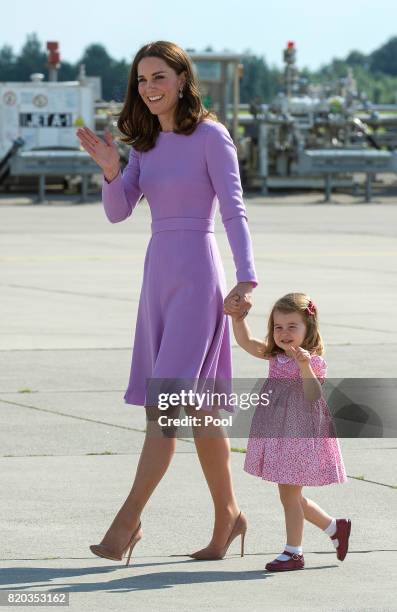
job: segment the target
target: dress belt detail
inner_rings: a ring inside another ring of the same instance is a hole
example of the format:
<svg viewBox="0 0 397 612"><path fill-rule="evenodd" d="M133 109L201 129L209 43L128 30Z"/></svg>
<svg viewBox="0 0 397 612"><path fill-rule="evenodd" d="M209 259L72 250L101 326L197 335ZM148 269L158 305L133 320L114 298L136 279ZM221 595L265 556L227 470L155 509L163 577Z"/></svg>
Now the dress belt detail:
<svg viewBox="0 0 397 612"><path fill-rule="evenodd" d="M152 221L151 226L152 234L164 231L175 230L196 230L206 232L214 232L214 219L181 217L170 217Z"/></svg>

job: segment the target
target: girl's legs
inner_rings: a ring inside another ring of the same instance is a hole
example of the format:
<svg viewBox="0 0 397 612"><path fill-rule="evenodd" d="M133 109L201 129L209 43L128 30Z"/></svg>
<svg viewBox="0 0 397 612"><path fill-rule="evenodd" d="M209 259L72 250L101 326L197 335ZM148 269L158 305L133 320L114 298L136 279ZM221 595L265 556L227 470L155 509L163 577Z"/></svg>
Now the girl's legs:
<svg viewBox="0 0 397 612"><path fill-rule="evenodd" d="M327 528L330 524L332 520L332 517L319 507L316 503L302 495L301 498L301 503L304 515L304 518L318 527L323 530Z"/></svg>
<svg viewBox="0 0 397 612"><path fill-rule="evenodd" d="M141 513L147 502L164 475L172 459L176 445L176 437L169 431L164 434L157 421L158 417L162 415L177 417L179 413L179 408L165 411L161 411L156 407L150 408L146 408L147 424L145 439L131 490L104 537L101 543L107 548L113 551L122 550L129 539L132 531L136 529L139 524Z"/></svg>
<svg viewBox="0 0 397 612"><path fill-rule="evenodd" d="M294 547L300 547L302 543L304 520L304 515L301 501L302 497L301 492L303 487L299 485L278 484L280 499L284 508L285 519L287 540L287 545Z"/></svg>
<svg viewBox="0 0 397 612"><path fill-rule="evenodd" d="M348 551L348 543L351 527L351 523L350 519L334 519L323 510L315 503L302 495L302 486L294 485L288 485L278 484L279 488L280 498L284 507L287 537L287 541L286 550L292 553L302 554L302 549L301 545L303 533L303 524L305 519L322 529L331 539L336 550L338 559L343 561ZM282 554L277 557L276 561L286 561L290 559L287 555ZM267 566L275 566L275 561L266 566L267 569L275 569Z"/></svg>
<svg viewBox="0 0 397 612"><path fill-rule="evenodd" d="M334 536L337 528L335 519L329 515L320 507L315 502L303 496L302 497L301 501L305 519L312 523L324 531L330 537ZM331 539L332 543L336 549L339 545L338 539Z"/></svg>
<svg viewBox="0 0 397 612"><path fill-rule="evenodd" d="M230 442L222 427L211 423L204 426L193 426L193 433L198 457L214 503L215 520L212 538L206 549L217 550L225 544L239 514L239 510L233 489L230 460ZM203 420L206 413L190 408L185 408L185 412ZM220 418L219 410L214 407L210 414L215 418Z"/></svg>

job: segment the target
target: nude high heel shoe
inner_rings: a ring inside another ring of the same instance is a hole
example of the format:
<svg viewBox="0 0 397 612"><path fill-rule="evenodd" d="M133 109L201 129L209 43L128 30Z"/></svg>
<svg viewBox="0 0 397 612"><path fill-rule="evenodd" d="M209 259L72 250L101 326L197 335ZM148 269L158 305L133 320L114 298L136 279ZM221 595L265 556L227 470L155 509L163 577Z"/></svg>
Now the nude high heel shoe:
<svg viewBox="0 0 397 612"><path fill-rule="evenodd" d="M90 545L90 551L97 556L117 561L121 561L129 548L127 561L125 566L128 566L130 561L132 551L137 542L141 539L143 534L142 531L141 524L140 522L138 526L133 533L129 541L126 546L119 555L118 555L113 552L108 550L105 546L101 544L95 545Z"/></svg>
<svg viewBox="0 0 397 612"><path fill-rule="evenodd" d="M230 545L234 539L240 535L241 537L241 547L240 554L242 558L244 555L244 546L245 536L247 529L247 520L244 514L240 511L224 547L217 552L212 552L208 549L209 547L203 549L189 555L188 556L197 560L219 560L224 558Z"/></svg>

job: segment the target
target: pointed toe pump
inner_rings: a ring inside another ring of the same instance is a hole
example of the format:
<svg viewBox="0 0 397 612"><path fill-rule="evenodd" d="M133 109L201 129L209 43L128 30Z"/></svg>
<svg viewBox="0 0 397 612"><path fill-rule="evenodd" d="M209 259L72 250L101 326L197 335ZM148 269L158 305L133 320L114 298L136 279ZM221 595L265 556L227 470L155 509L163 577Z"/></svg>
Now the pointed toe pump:
<svg viewBox="0 0 397 612"><path fill-rule="evenodd" d="M130 561L132 551L134 547L137 543L142 537L142 533L141 522L133 533L129 541L123 550L119 553L107 549L104 545L100 544L94 545L90 545L91 552L97 556L116 561L122 561L124 557L128 550L128 556L126 566L128 566Z"/></svg>
<svg viewBox="0 0 397 612"><path fill-rule="evenodd" d="M197 560L219 560L224 558L231 543L236 537L241 536L241 557L244 557L244 546L245 536L247 529L247 520L244 514L241 511L234 524L226 542L222 549L216 550L207 547L187 556Z"/></svg>

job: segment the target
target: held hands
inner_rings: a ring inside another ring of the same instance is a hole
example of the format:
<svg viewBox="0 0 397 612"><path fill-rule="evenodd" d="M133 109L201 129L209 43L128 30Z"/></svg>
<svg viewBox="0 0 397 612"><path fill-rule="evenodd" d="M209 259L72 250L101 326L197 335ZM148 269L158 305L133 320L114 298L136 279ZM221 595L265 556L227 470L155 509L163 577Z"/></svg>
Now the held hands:
<svg viewBox="0 0 397 612"><path fill-rule="evenodd" d="M224 313L231 316L235 320L239 321L243 320L248 313L252 306L252 291L253 287L251 282L239 282L229 293L224 300Z"/></svg>
<svg viewBox="0 0 397 612"><path fill-rule="evenodd" d="M100 139L96 134L87 127L77 129L76 135L79 139L82 146L102 169L107 179L111 180L117 176L120 167L119 154L116 145L110 132L105 132L105 140Z"/></svg>

